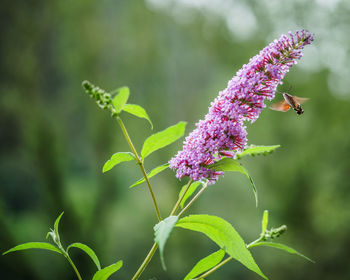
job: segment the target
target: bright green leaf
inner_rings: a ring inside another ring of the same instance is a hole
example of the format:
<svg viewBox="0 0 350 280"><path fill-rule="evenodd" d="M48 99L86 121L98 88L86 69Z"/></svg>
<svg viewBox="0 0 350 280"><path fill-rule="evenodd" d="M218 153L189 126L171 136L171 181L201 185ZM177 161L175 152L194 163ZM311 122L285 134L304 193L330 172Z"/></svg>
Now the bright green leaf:
<svg viewBox="0 0 350 280"><path fill-rule="evenodd" d="M314 263L314 261L304 255L300 253L294 249L283 244L271 242L257 242L259 243L252 244L250 248L255 247L262 246L266 246L275 248L283 250L291 254L295 254L306 259L307 260Z"/></svg>
<svg viewBox="0 0 350 280"><path fill-rule="evenodd" d="M231 158L224 158L213 164L209 165L209 168L218 171L224 171L239 172L243 174L249 179L254 195L256 203L256 207L258 204L258 196L256 187L254 182L248 172L238 161Z"/></svg>
<svg viewBox="0 0 350 280"><path fill-rule="evenodd" d="M101 266L98 258L95 253L91 248L84 244L80 243L73 243L68 246L66 250L68 252L70 248L74 247L82 250L87 254L88 254L95 264L100 271L101 267Z"/></svg>
<svg viewBox="0 0 350 280"><path fill-rule="evenodd" d="M178 220L178 216L170 216L165 219L161 221L157 224L154 227L154 240L159 246L160 256L163 269L166 270L166 268L163 255L164 249L165 244L176 223Z"/></svg>
<svg viewBox="0 0 350 280"><path fill-rule="evenodd" d="M141 106L133 104L125 104L121 111L123 111L127 112L140 118L143 118L147 120L150 124L151 125L151 129L153 129L153 124L144 108L141 107Z"/></svg>
<svg viewBox="0 0 350 280"><path fill-rule="evenodd" d="M262 224L262 230L261 234L263 237L265 233L268 225L268 210L265 210L263 215Z"/></svg>
<svg viewBox="0 0 350 280"><path fill-rule="evenodd" d="M276 149L280 147L280 145L264 146L259 146L251 145L250 147L246 148L243 152L239 153L236 155L237 159L239 159L245 156L249 155L253 156L258 155L266 155L271 153Z"/></svg>
<svg viewBox="0 0 350 280"><path fill-rule="evenodd" d="M182 200L180 204L180 205L182 209L184 205L187 200L196 190L201 183L197 181L197 182L192 183L189 188ZM181 197L187 186L187 184L183 186L179 194L179 198Z"/></svg>
<svg viewBox="0 0 350 280"><path fill-rule="evenodd" d="M122 162L130 161L135 159L134 155L132 153L128 152L119 152L114 154L113 154L111 158L104 164L103 169L103 173L104 173L112 169L113 167Z"/></svg>
<svg viewBox="0 0 350 280"><path fill-rule="evenodd" d="M104 268L100 270L95 273L92 280L104 280L108 279L111 275L117 271L122 267L123 263L122 261L118 261L118 262Z"/></svg>
<svg viewBox="0 0 350 280"><path fill-rule="evenodd" d="M114 97L112 102L117 114L119 114L122 110L123 107L126 103L129 97L130 92L128 87L122 87L115 90L119 93Z"/></svg>
<svg viewBox="0 0 350 280"><path fill-rule="evenodd" d="M32 249L41 249L48 250L56 252L60 254L62 254L62 252L57 248L51 244L50 243L42 242L30 242L26 243L19 245L16 246L3 253L3 255L7 254L11 252L23 250Z"/></svg>
<svg viewBox="0 0 350 280"><path fill-rule="evenodd" d="M64 213L63 211L55 221L54 226L54 230L57 237L59 237L58 229L60 220L62 216Z"/></svg>
<svg viewBox="0 0 350 280"><path fill-rule="evenodd" d="M217 265L223 258L225 254L224 250L221 249L216 252L215 252L208 256L202 259L198 262L196 264L190 272L185 276L184 280L190 280L199 275L207 271Z"/></svg>
<svg viewBox="0 0 350 280"><path fill-rule="evenodd" d="M151 170L152 171L147 174L148 179L151 178L161 172L169 167L169 164L167 163L162 165L161 165ZM142 178L140 179L128 188L132 188L146 181L144 180L146 179Z"/></svg>
<svg viewBox="0 0 350 280"><path fill-rule="evenodd" d="M154 134L147 138L144 143L142 148L141 155L143 159L155 151L164 147L174 142L184 135L184 131L185 133L186 122L179 122L179 123L164 130L160 132Z"/></svg>
<svg viewBox="0 0 350 280"><path fill-rule="evenodd" d="M191 215L181 219L177 222L176 227L180 227L191 230L200 232L206 235L212 240L222 249L232 257L237 260L249 269L255 272L263 278L267 279L267 277L263 274L253 258L244 241L231 224L221 218L215 216L207 215Z"/></svg>

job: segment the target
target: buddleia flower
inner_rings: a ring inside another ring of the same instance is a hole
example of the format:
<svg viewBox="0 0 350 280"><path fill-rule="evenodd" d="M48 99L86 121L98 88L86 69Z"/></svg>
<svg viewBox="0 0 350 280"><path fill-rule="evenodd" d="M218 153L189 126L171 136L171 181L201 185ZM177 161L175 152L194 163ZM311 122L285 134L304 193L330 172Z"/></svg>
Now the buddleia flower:
<svg viewBox="0 0 350 280"><path fill-rule="evenodd" d="M264 101L274 99L276 89L292 65L296 63L302 56L302 49L313 41L313 35L306 30L301 30L294 34L290 32L271 43L250 60L248 64L244 65L228 83L227 88L222 91L210 105L208 114L196 124L196 128L187 136L183 144L183 150L178 152L176 156L170 160L170 167L176 170L176 176L180 178L188 176L195 181L206 179L211 183L215 182L222 173L209 168L208 166L225 157L234 157L236 153L243 150L247 142L246 121L254 122L265 107Z"/></svg>

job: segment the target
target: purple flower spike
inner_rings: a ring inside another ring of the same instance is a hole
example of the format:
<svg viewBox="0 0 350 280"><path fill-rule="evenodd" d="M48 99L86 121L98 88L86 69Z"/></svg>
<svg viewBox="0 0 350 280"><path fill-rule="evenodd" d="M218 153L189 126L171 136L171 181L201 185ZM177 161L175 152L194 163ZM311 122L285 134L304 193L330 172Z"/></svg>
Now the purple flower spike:
<svg viewBox="0 0 350 280"><path fill-rule="evenodd" d="M236 153L243 150L247 142L247 132L243 122L247 120L253 122L258 118L262 109L266 107L264 103L265 99L271 100L274 98L276 89L292 65L297 63L296 60L302 57L301 51L305 45L310 44L313 40L313 36L306 30L301 30L293 34L289 31L289 36L283 35L266 47L257 55L250 59L249 63L243 66L229 82L227 88L219 93L218 97L211 104L209 111L204 120L200 120L196 125L196 129L185 139L182 151L179 151L175 157L170 160L170 167L177 170L175 175L179 178L188 176L195 181L203 179L207 179L210 183L214 183L222 173L209 169L208 165L215 163L223 157L234 157Z"/></svg>

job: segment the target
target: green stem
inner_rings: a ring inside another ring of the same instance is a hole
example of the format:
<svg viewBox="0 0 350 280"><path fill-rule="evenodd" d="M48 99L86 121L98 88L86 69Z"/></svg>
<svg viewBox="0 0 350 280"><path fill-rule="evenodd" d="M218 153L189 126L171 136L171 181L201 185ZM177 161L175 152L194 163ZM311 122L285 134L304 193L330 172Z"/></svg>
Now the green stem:
<svg viewBox="0 0 350 280"><path fill-rule="evenodd" d="M75 265L69 256L65 251L64 254L64 255L69 262L73 268L79 280L82 280L82 278L80 274Z"/></svg>
<svg viewBox="0 0 350 280"><path fill-rule="evenodd" d="M181 203L181 202L186 194L191 185L193 181L194 180L190 179L186 186L184 191L183 193L176 203L171 212L169 216L171 216L175 214L179 207Z"/></svg>
<svg viewBox="0 0 350 280"><path fill-rule="evenodd" d="M149 191L151 195L156 212L157 217L160 222L162 220L159 209L153 190L149 181L149 179L145 170L144 165L142 160L139 156L134 146L128 133L124 124L119 116L115 117L117 118L119 124L128 143L132 152L134 155L136 159L147 184Z"/></svg>
<svg viewBox="0 0 350 280"><path fill-rule="evenodd" d="M202 278L206 277L215 271L228 262L233 258L231 257L226 258L224 261L221 262L217 265L205 273L203 274L198 278L195 278L199 280L200 279L204 279Z"/></svg>
<svg viewBox="0 0 350 280"><path fill-rule="evenodd" d="M132 280L135 280L139 278L141 274L144 270L152 258L158 247L158 243L154 243L148 254L139 268L133 277ZM186 186L185 190L181 196L177 201L174 206L169 216L171 216L175 214L183 198L194 180L190 179Z"/></svg>
<svg viewBox="0 0 350 280"><path fill-rule="evenodd" d="M196 280L202 279L206 277L215 271L228 262L234 258L230 256L208 271L200 276L199 278L196 278ZM260 237L256 240L247 245L247 247L248 249L252 247L255 244L259 242L263 239L263 235L262 237Z"/></svg>
<svg viewBox="0 0 350 280"><path fill-rule="evenodd" d="M135 280L139 278L141 274L144 270L152 258L158 247L158 244L156 243L154 243L151 249L141 265L133 277L132 280Z"/></svg>
<svg viewBox="0 0 350 280"><path fill-rule="evenodd" d="M206 188L207 188L208 184L207 182L198 192L192 199L182 210L178 215L180 217L193 203L200 195Z"/></svg>

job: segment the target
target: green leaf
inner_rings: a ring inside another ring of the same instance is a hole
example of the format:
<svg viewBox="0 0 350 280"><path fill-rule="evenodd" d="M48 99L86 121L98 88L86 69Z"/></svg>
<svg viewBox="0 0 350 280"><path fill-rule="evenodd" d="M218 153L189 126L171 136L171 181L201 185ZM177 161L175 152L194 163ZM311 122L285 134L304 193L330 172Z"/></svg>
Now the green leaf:
<svg viewBox="0 0 350 280"><path fill-rule="evenodd" d="M144 108L141 107L141 106L133 104L125 104L121 111L123 111L127 112L140 118L143 118L147 120L150 124L151 125L151 129L153 129L153 124Z"/></svg>
<svg viewBox="0 0 350 280"><path fill-rule="evenodd" d="M182 200L180 204L180 205L182 209L184 205L187 200L196 190L201 183L197 181L197 182L192 183ZM179 198L181 197L186 188L187 184L183 186L179 194Z"/></svg>
<svg viewBox="0 0 350 280"><path fill-rule="evenodd" d="M262 224L262 230L261 235L264 236L268 225L268 210L265 210L263 215Z"/></svg>
<svg viewBox="0 0 350 280"><path fill-rule="evenodd" d="M232 257L237 260L249 269L255 272L263 278L267 279L267 277L263 274L253 258L244 241L231 224L221 218L215 216L207 215L191 215L181 219L177 222L176 227L180 227L194 231L201 232L207 236L213 241L222 249Z"/></svg>
<svg viewBox="0 0 350 280"><path fill-rule="evenodd" d="M42 242L30 242L26 243L19 245L16 246L3 253L3 255L7 254L11 252L23 250L32 249L41 249L48 250L56 252L60 254L62 254L62 252L57 248L51 244L50 243Z"/></svg>
<svg viewBox="0 0 350 280"><path fill-rule="evenodd" d="M122 267L123 263L122 261L118 261L118 262L104 268L100 270L95 273L92 280L104 280L108 279L111 275L117 271Z"/></svg>
<svg viewBox="0 0 350 280"><path fill-rule="evenodd" d="M280 145L264 146L259 146L251 145L251 146L247 148L242 152L236 155L237 159L239 159L245 156L249 155L253 156L258 155L266 155L271 153L276 149L280 147Z"/></svg>
<svg viewBox="0 0 350 280"><path fill-rule="evenodd" d="M248 172L238 161L231 158L224 158L213 164L209 165L209 168L218 171L224 171L239 172L243 174L249 179L254 195L256 203L256 207L258 204L258 196L256 187L254 182Z"/></svg>
<svg viewBox="0 0 350 280"><path fill-rule="evenodd" d="M261 246L266 246L275 248L283 250L291 254L295 254L303 258L304 258L309 261L314 263L314 261L292 248L280 243L268 242L259 242L254 244L249 248L251 248Z"/></svg>
<svg viewBox="0 0 350 280"><path fill-rule="evenodd" d="M74 247L82 250L87 254L88 254L95 264L97 266L98 270L101 270L101 266L98 258L95 253L91 248L84 244L80 243L73 243L69 245L66 250L68 252L70 248Z"/></svg>
<svg viewBox="0 0 350 280"><path fill-rule="evenodd" d="M111 158L104 164L102 172L104 173L112 169L113 167L122 162L130 161L135 159L134 155L132 153L128 152L120 152L113 154Z"/></svg>
<svg viewBox="0 0 350 280"><path fill-rule="evenodd" d="M126 103L129 97L130 92L128 87L122 87L115 90L119 93L114 97L112 102L117 114L119 114L122 110L123 107Z"/></svg>
<svg viewBox="0 0 350 280"><path fill-rule="evenodd" d="M164 147L174 142L184 135L184 131L185 133L186 122L179 122L179 123L164 130L160 132L154 134L147 138L144 143L142 148L141 155L143 159L155 151Z"/></svg>
<svg viewBox="0 0 350 280"><path fill-rule="evenodd" d="M151 178L161 172L169 167L169 164L167 163L162 165L161 165L151 170L152 171L147 174L148 179ZM128 188L132 188L144 182L145 180L145 178L142 178L140 179Z"/></svg>
<svg viewBox="0 0 350 280"><path fill-rule="evenodd" d="M161 221L157 224L154 227L154 240L159 246L160 256L163 269L166 270L166 268L163 255L164 249L165 244L176 223L178 220L178 216L170 216L165 219Z"/></svg>
<svg viewBox="0 0 350 280"><path fill-rule="evenodd" d="M54 230L57 237L59 238L58 227L59 227L59 223L61 218L64 213L63 211L55 221L54 226Z"/></svg>
<svg viewBox="0 0 350 280"><path fill-rule="evenodd" d="M217 265L223 258L225 254L224 250L221 249L216 252L215 252L208 256L200 260L193 268L185 277L184 280L190 280L199 275L203 273Z"/></svg>

